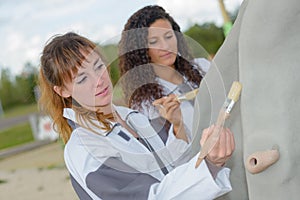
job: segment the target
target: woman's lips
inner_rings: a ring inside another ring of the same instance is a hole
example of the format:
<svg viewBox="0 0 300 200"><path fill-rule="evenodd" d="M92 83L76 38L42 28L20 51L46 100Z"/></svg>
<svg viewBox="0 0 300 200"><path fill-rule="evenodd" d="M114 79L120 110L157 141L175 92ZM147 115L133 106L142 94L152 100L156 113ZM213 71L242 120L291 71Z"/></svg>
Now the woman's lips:
<svg viewBox="0 0 300 200"><path fill-rule="evenodd" d="M108 87L106 87L106 88L95 95L96 96L103 96L107 95L108 91Z"/></svg>
<svg viewBox="0 0 300 200"><path fill-rule="evenodd" d="M162 57L165 58L163 57L168 57L172 55L172 52L169 52L160 56Z"/></svg>

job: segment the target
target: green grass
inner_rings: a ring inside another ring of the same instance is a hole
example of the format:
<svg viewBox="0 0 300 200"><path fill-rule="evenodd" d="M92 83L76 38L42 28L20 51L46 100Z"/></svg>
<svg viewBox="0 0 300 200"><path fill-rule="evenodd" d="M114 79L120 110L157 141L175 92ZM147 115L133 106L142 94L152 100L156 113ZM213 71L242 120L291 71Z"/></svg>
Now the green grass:
<svg viewBox="0 0 300 200"><path fill-rule="evenodd" d="M2 130L0 130L0 150L12 147L34 141L34 140L30 124L29 122L21 124L18 124L10 128ZM34 104L30 105L21 105L4 111L4 115L0 118L0 120L4 118L10 118L35 112L37 112L38 111L37 104Z"/></svg>
<svg viewBox="0 0 300 200"><path fill-rule="evenodd" d="M34 140L30 124L29 123L20 124L8 129L6 129L2 131L0 131L0 150L3 149L19 145L33 141L35 141Z"/></svg>
<svg viewBox="0 0 300 200"><path fill-rule="evenodd" d="M9 118L18 116L27 114L35 112L39 111L38 110L38 108L37 104L32 104L30 105L23 105L17 106L8 110L4 110L4 113L3 118Z"/></svg>

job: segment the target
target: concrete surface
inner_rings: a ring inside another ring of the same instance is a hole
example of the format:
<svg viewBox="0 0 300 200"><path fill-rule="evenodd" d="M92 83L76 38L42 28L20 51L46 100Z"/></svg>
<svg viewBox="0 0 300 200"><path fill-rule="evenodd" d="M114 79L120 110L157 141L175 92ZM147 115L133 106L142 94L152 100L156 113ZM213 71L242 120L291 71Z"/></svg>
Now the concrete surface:
<svg viewBox="0 0 300 200"><path fill-rule="evenodd" d="M20 150L8 156L3 156L0 160L0 199L3 200L9 199L14 200L68 200L78 199L71 185L68 172L64 164L63 155L63 146L61 142L53 142L48 144L38 145L33 148Z"/></svg>

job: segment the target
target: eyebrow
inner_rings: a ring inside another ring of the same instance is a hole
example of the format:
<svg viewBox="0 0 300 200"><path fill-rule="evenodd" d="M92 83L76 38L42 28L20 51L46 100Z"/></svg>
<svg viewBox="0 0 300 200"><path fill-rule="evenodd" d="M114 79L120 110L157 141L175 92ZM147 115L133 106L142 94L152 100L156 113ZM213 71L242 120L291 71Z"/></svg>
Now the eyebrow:
<svg viewBox="0 0 300 200"><path fill-rule="evenodd" d="M76 78L81 76L84 75L84 72L82 72L78 74L73 78L76 79Z"/></svg>
<svg viewBox="0 0 300 200"><path fill-rule="evenodd" d="M78 73L73 79L75 79L77 77L84 75L85 72L80 72L82 73ZM98 64L99 58L97 58L95 62L94 61L93 66L96 66L97 62Z"/></svg>
<svg viewBox="0 0 300 200"><path fill-rule="evenodd" d="M96 66L97 62L98 64L99 58L97 58L93 65L94 66Z"/></svg>
<svg viewBox="0 0 300 200"><path fill-rule="evenodd" d="M165 35L170 33L172 33L175 32L171 29L167 31L162 34ZM148 37L148 39L157 38L158 36L157 35L153 35L153 36Z"/></svg>

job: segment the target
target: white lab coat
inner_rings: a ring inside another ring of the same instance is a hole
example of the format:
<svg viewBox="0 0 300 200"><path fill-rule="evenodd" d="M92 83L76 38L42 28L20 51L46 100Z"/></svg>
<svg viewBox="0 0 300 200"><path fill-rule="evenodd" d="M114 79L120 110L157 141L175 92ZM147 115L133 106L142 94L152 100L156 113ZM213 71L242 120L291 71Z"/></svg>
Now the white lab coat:
<svg viewBox="0 0 300 200"><path fill-rule="evenodd" d="M71 176L73 185L78 195L82 198L88 199L87 195L92 199L178 199L213 199L230 191L231 187L229 179L230 170L227 168L222 168L218 173L216 179L213 178L205 162L204 162L195 170L196 156L189 161L186 161L186 156L179 157L187 152L189 145L185 142L174 137L170 130L169 137L163 148L155 147L169 173L166 176L162 171L160 166L151 152L140 142L135 138L123 127L115 125L115 128L110 133L105 133L99 129L94 128L99 134L93 132L82 127L78 127L73 130L71 137L65 147L64 156L66 164ZM128 113L133 111L124 107L115 107L120 116L125 120ZM64 109L64 116L76 123L75 112L71 109ZM145 116L138 114L142 120Z"/></svg>

